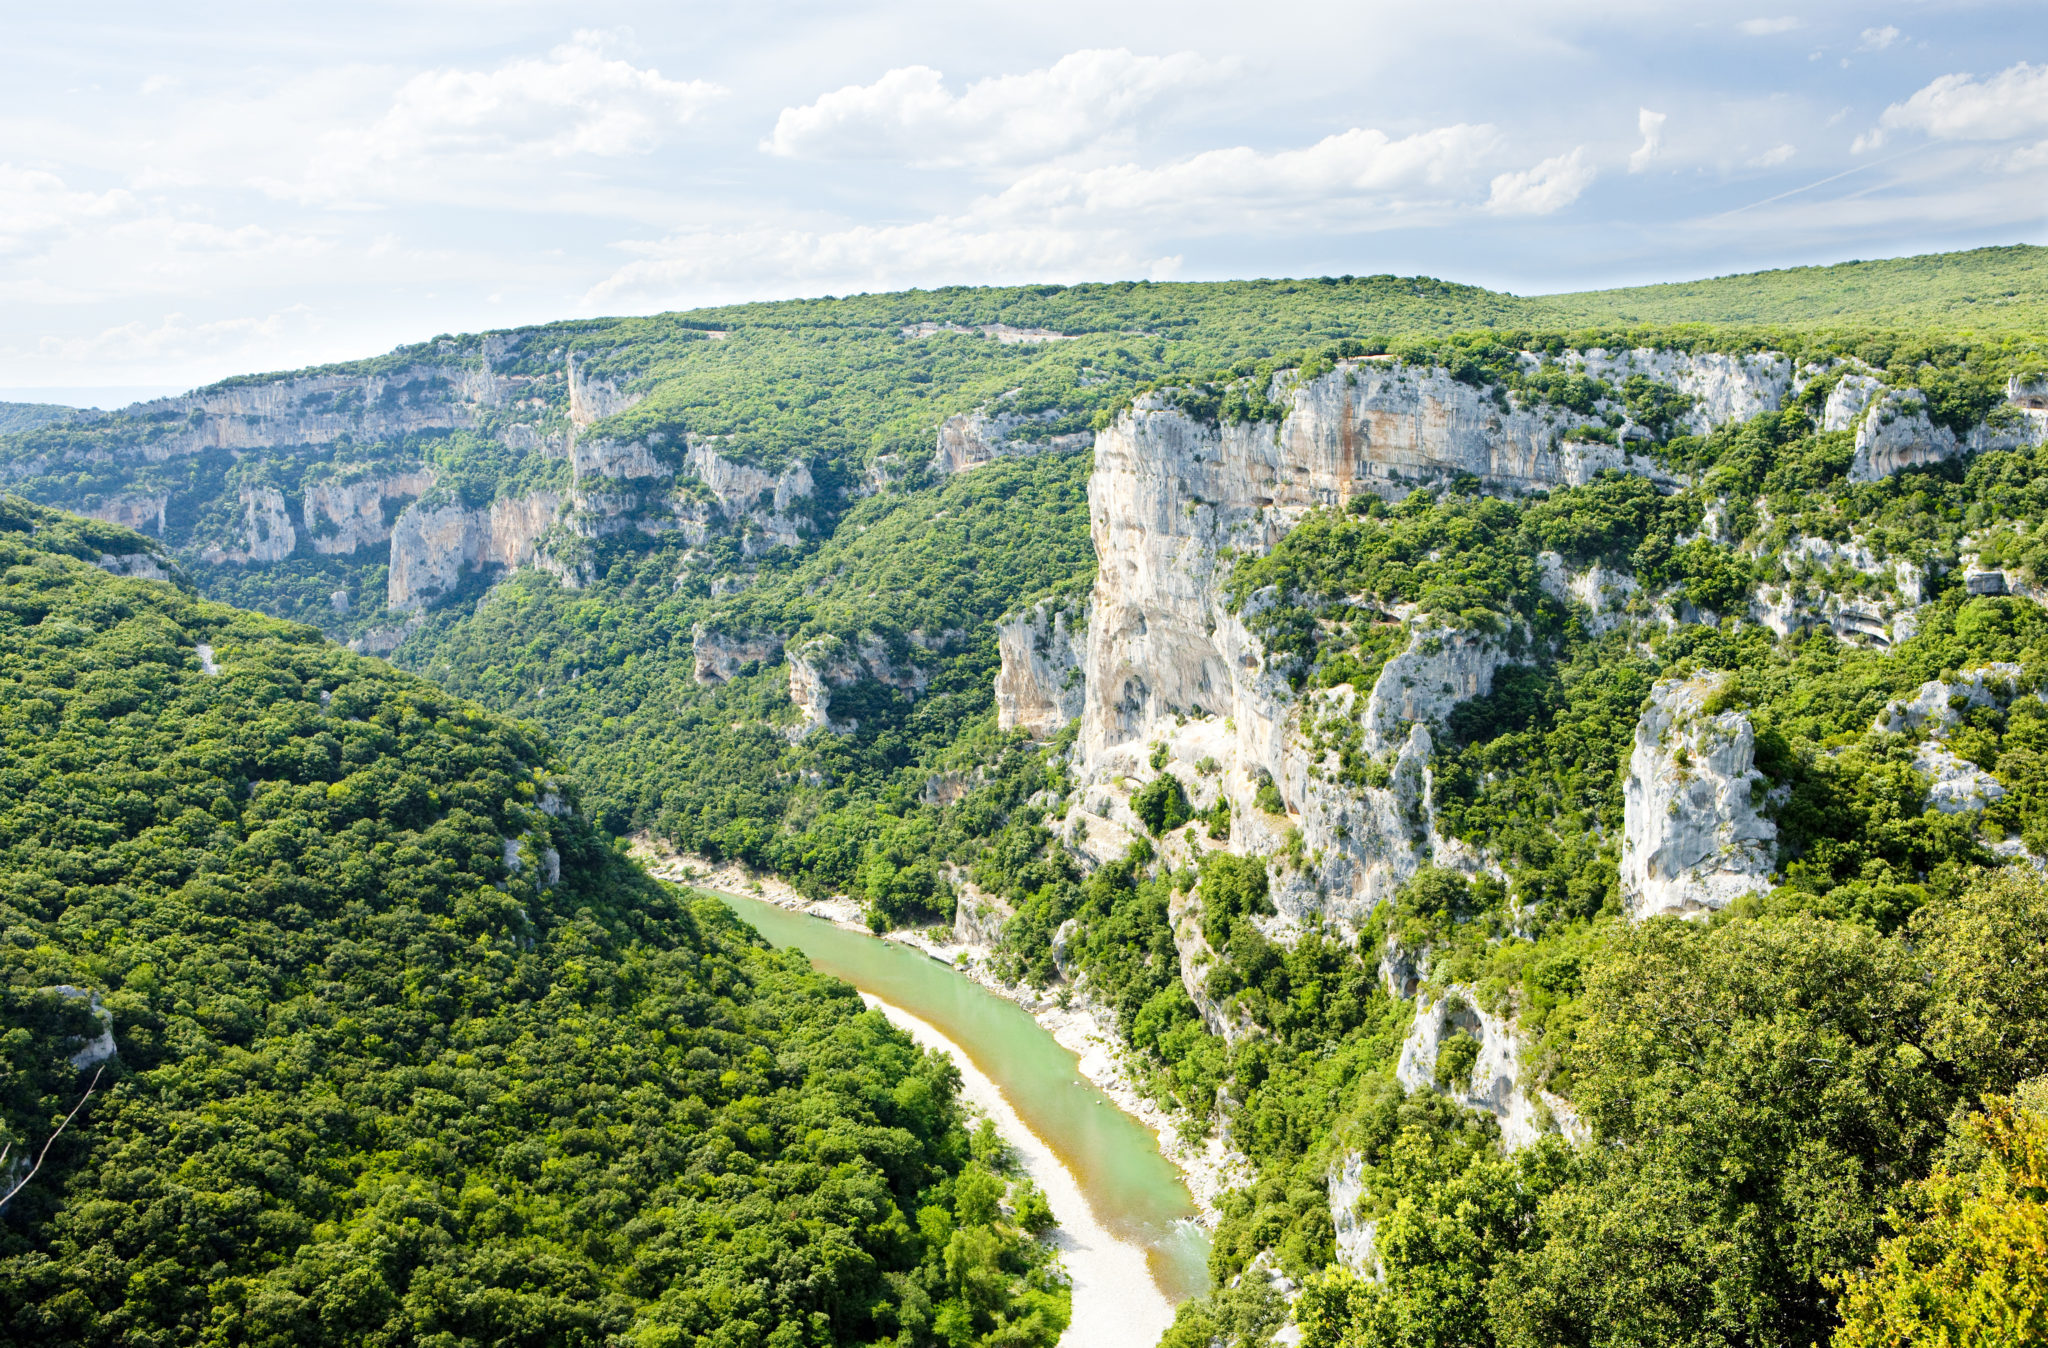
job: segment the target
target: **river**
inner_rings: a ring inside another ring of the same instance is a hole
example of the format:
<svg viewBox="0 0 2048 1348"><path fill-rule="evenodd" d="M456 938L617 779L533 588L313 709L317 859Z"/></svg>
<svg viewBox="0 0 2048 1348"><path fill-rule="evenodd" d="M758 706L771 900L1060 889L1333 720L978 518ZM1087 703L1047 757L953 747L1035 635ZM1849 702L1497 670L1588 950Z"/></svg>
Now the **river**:
<svg viewBox="0 0 2048 1348"><path fill-rule="evenodd" d="M819 970L849 982L927 1047L949 1048L962 1069L965 1098L995 1119L1060 1218L1063 1258L1074 1284L1074 1320L1061 1348L1150 1344L1171 1317L1171 1306L1206 1289L1207 1233L1194 1221L1195 1207L1177 1171L1162 1157L1150 1129L1120 1110L1078 1071L1077 1060L1020 1007L914 949L754 898L720 892L718 897L773 944L801 950Z"/></svg>

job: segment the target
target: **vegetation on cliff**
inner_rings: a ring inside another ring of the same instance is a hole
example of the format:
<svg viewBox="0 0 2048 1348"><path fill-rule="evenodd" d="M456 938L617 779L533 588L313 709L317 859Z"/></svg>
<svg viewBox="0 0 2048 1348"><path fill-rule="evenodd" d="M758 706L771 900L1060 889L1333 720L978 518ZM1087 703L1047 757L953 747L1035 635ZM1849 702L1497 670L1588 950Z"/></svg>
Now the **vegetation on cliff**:
<svg viewBox="0 0 2048 1348"><path fill-rule="evenodd" d="M15 1155L41 1144L94 1074L99 1088L0 1224L0 1314L9 1341L49 1343L857 1343L1051 1345L1065 1324L1067 1300L1044 1247L1006 1214L1000 1152L963 1128L953 1072L796 956L766 950L723 907L652 882L591 826L547 746L527 727L329 644L314 631L205 602L170 583L114 578L85 559L149 550L134 534L9 500L0 504L0 914L0 1126ZM103 1015L110 1016L115 1054L87 1068Z"/></svg>

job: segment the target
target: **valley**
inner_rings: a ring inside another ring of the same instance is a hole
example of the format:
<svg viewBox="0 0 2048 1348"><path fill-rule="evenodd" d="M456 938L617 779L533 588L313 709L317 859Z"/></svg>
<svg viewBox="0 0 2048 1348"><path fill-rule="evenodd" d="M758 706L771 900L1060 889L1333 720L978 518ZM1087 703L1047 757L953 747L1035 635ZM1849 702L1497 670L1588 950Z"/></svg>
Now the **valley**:
<svg viewBox="0 0 2048 1348"><path fill-rule="evenodd" d="M1105 1343L1141 1324L1169 1348L1679 1342L1803 1345L1875 1330L1913 1206L2038 1116L2048 1036L2048 264L2041 249L2007 248L1533 300L1422 278L955 289L754 305L447 337L346 366L234 379L184 396L0 433L10 547L1 719L21 760L0 803L10 864L8 1140L26 1144L63 1094L87 1004L111 1010L121 1076L5 1239L16 1312L67 1343L146 1323L179 1342L223 1315L307 1342L406 1321L467 1343L528 1310L541 1340L719 1343L724 1320L811 1343ZM964 969L781 908L653 879L636 856L687 854L964 962ZM1162 1136L1104 1102L1058 1042L976 982L1114 1037L1115 1088ZM1006 1121L1009 1144L966 1117L936 1040L968 1058L965 1099ZM166 1213L206 1210L222 1234L165 1236ZM1194 1201L1161 1154L1183 1159L1214 1237L1190 1237ZM203 1247L201 1289L161 1281ZM1044 1189L1073 1238L1042 1242ZM1152 1285L1117 1295L1142 1250Z"/></svg>

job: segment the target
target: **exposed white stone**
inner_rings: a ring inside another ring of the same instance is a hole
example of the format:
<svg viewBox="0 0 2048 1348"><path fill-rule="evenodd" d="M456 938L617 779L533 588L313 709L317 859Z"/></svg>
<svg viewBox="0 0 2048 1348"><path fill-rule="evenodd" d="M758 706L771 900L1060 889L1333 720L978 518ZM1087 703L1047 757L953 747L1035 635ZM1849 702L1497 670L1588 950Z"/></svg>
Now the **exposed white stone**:
<svg viewBox="0 0 2048 1348"><path fill-rule="evenodd" d="M1420 994L1396 1069L1396 1079L1409 1092L1435 1091L1468 1108L1491 1114L1500 1125L1502 1145L1512 1151L1528 1145L1549 1132L1561 1132L1574 1141L1584 1140L1585 1130L1563 1100L1544 1092L1539 1103L1522 1089L1518 1079L1523 1043L1513 1022L1480 1009L1474 989L1455 985L1439 996ZM1436 1083L1437 1058L1448 1038L1461 1033L1478 1040L1478 1052L1467 1083Z"/></svg>
<svg viewBox="0 0 2048 1348"><path fill-rule="evenodd" d="M80 512L89 517L117 524L140 531L152 529L160 538L165 531L168 494L150 495L124 495L110 498L98 505Z"/></svg>
<svg viewBox="0 0 2048 1348"><path fill-rule="evenodd" d="M1597 561L1578 571L1570 569L1561 555L1550 550L1538 554L1540 571L1539 582L1545 592L1561 603L1582 605L1586 612L1585 629L1596 636L1603 635L1626 620L1626 609L1632 598L1640 592L1640 586L1631 572L1610 568Z"/></svg>
<svg viewBox="0 0 2048 1348"><path fill-rule="evenodd" d="M214 565L228 564L239 565L275 562L290 556L297 546L297 536L289 517L284 496L276 488L242 488L238 495L244 511L243 534L238 546L230 548L210 546L201 553L200 561Z"/></svg>
<svg viewBox="0 0 2048 1348"><path fill-rule="evenodd" d="M886 644L873 634L864 634L853 644L833 635L819 636L786 653L789 672L789 696L802 718L792 735L799 740L818 728L845 735L858 729L858 719L836 719L829 714L833 691L869 679L916 696L930 682L931 673L913 662L895 660Z"/></svg>
<svg viewBox="0 0 2048 1348"><path fill-rule="evenodd" d="M1961 437L1948 427L1935 424L1928 415L1925 395L1916 388L1892 389L1873 402L1858 425L1855 457L1848 477L1855 482L1874 482L1902 469L1953 458L1964 453L2009 449L2041 443L2048 430L2048 413L2037 414L2008 402L2006 417L1972 427Z"/></svg>
<svg viewBox="0 0 2048 1348"><path fill-rule="evenodd" d="M431 468L422 467L403 472L362 478L346 483L319 483L306 488L300 515L315 550L324 555L347 555L390 538L392 529L385 519L385 501L419 497L433 486L437 476Z"/></svg>
<svg viewBox="0 0 2048 1348"><path fill-rule="evenodd" d="M747 664L772 661L780 656L785 638L771 633L734 635L715 630L699 622L693 630L694 678L697 683L707 685L728 682Z"/></svg>
<svg viewBox="0 0 2048 1348"><path fill-rule="evenodd" d="M1869 375L1851 373L1843 376L1830 392L1823 409L1822 430L1828 432L1846 431L1859 427L1871 402L1881 395L1884 387L1881 381Z"/></svg>
<svg viewBox="0 0 2048 1348"><path fill-rule="evenodd" d="M1080 449L1092 444L1093 433L1085 431L1033 437L1021 436L1019 432L1060 418L1066 414L1057 410L1028 414L1011 411L990 412L985 410L950 416L939 427L932 469L942 475L955 475L1003 458Z"/></svg>
<svg viewBox="0 0 2048 1348"><path fill-rule="evenodd" d="M43 989L69 1000L86 1000L91 1014L100 1022L100 1032L69 1057L70 1065L80 1069L98 1064L116 1056L117 1048L113 1033L114 1018L111 1010L102 1005L98 992L69 985L57 985Z"/></svg>
<svg viewBox="0 0 2048 1348"><path fill-rule="evenodd" d="M1376 1251L1376 1222L1359 1216L1358 1207L1366 1195L1361 1154L1354 1150L1341 1153L1333 1163L1327 1177L1328 1204L1335 1235L1337 1261L1359 1275L1377 1278L1380 1272Z"/></svg>
<svg viewBox="0 0 2048 1348"><path fill-rule="evenodd" d="M1930 780L1927 806L1945 814L1979 811L2007 794L2004 786L1974 763L1959 757L1937 740L1931 739L1916 747L1914 767Z"/></svg>
<svg viewBox="0 0 2048 1348"><path fill-rule="evenodd" d="M1753 729L1747 717L1736 710L1706 716L1703 706L1727 676L1704 673L1683 681L1665 680L1656 685L1637 725L1625 791L1621 885L1630 917L1637 920L1660 914L1697 915L1726 906L1745 894L1770 890L1775 826L1758 812L1755 796L1765 779L1755 770Z"/></svg>
<svg viewBox="0 0 2048 1348"><path fill-rule="evenodd" d="M173 579L172 574L164 566L161 559L149 553L133 553L129 554L101 554L95 565L115 575L132 578L167 581Z"/></svg>
<svg viewBox="0 0 2048 1348"><path fill-rule="evenodd" d="M626 392L613 382L589 377L583 370L583 363L575 352L566 356L566 372L569 400L569 418L572 425L579 430L625 410L641 400L643 394Z"/></svg>
<svg viewBox="0 0 2048 1348"><path fill-rule="evenodd" d="M473 511L453 502L425 507L415 502L400 513L392 532L386 606L396 614L419 609L456 586L465 568L493 565L513 569L536 561L538 540L554 522L562 504L557 493L542 490L525 497L500 499Z"/></svg>
<svg viewBox="0 0 2048 1348"><path fill-rule="evenodd" d="M2023 670L2018 663L1998 662L1958 673L1953 681L1931 680L1923 684L1912 698L1890 702L1876 719L1872 728L1893 733L1907 733L1927 728L1940 728L1960 723L1964 710L2004 705L2012 699Z"/></svg>
<svg viewBox="0 0 2048 1348"><path fill-rule="evenodd" d="M997 629L1001 666L995 682L999 730L1021 729L1038 740L1050 738L1081 713L1084 691L1081 664L1085 641L1086 615L1076 620L1068 603L1046 600L1000 620Z"/></svg>
<svg viewBox="0 0 2048 1348"><path fill-rule="evenodd" d="M1780 353L1700 353L1644 348L1616 352L1593 347L1582 352L1566 351L1559 360L1568 368L1577 368L1619 386L1629 375L1638 374L1691 396L1695 403L1685 419L1697 434L1729 422L1746 420L1763 412L1777 410L1794 385L1792 360Z"/></svg>

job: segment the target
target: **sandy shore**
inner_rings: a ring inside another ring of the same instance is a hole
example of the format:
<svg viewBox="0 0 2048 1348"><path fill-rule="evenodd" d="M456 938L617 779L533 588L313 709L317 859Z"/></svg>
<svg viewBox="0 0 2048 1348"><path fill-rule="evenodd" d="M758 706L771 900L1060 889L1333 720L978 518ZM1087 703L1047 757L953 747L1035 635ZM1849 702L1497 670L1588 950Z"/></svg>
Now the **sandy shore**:
<svg viewBox="0 0 2048 1348"><path fill-rule="evenodd" d="M995 973L990 947L955 941L934 941L920 931L898 930L885 938L906 944L948 964L991 991L1022 1006L1059 1043L1079 1057L1079 1071L1124 1111L1146 1125L1157 1137L1160 1151L1181 1173L1205 1223L1213 1227L1219 1216L1215 1203L1224 1190L1250 1183L1254 1175L1248 1161L1212 1136L1191 1143L1179 1128L1183 1117L1169 1112L1139 1092L1111 1027L1112 1021L1083 994L1070 996L1067 1006L1028 987L1005 983ZM736 863L717 864L703 857L676 852L644 835L633 839L632 852L657 877L758 897L786 908L821 916L851 930L867 931L858 905L842 895L814 902L772 875L752 872Z"/></svg>
<svg viewBox="0 0 2048 1348"><path fill-rule="evenodd" d="M1097 1219L1074 1175L1024 1122L993 1080L976 1067L960 1047L929 1023L868 993L862 999L904 1030L922 1047L948 1052L960 1070L965 1103L993 1120L1001 1137L1015 1151L1027 1174L1044 1192L1059 1225L1053 1238L1072 1283L1072 1319L1060 1348L1123 1348L1155 1342L1173 1320L1173 1309L1152 1278L1144 1249L1114 1237Z"/></svg>

